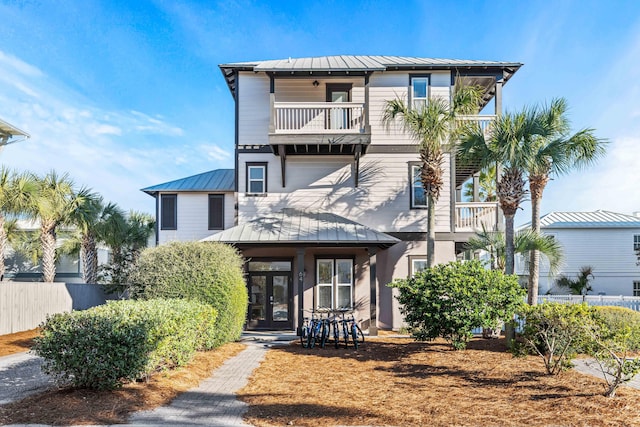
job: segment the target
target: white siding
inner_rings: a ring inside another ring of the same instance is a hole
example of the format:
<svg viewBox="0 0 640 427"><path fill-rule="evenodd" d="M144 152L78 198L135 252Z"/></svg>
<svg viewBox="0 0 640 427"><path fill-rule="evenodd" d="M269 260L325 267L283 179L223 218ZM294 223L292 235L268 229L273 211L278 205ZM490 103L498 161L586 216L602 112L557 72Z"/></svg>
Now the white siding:
<svg viewBox="0 0 640 427"><path fill-rule="evenodd" d="M353 168L353 158L349 156L288 156L286 166L286 187L282 188L280 159L272 154L241 154L239 158L239 193L238 198L240 223L286 207L331 212L384 232L423 232L426 228L426 209L410 209L409 162L418 160L417 154L367 154L360 160L360 179L358 188L354 187ZM268 162L268 192L266 196L246 196L246 162ZM436 208L436 232L446 232L450 231L449 182L447 178ZM449 164L447 156L445 166Z"/></svg>
<svg viewBox="0 0 640 427"><path fill-rule="evenodd" d="M375 74L371 76L369 93L370 101L370 108L369 113L371 129L371 144L415 144L416 142L406 133L403 130L399 120L396 125L387 126L382 122L387 101L398 98L407 102L408 98L409 81L409 77L407 73L391 73Z"/></svg>
<svg viewBox="0 0 640 427"><path fill-rule="evenodd" d="M264 145L268 144L268 136L270 116L269 88L270 84L267 76L261 73L257 74L245 72L241 72L238 78L238 89L239 93L238 106L239 111L238 118L238 139L240 145L248 145L253 144L260 145Z"/></svg>
<svg viewBox="0 0 640 427"><path fill-rule="evenodd" d="M363 77L353 79L337 78L311 78L307 79L291 78L275 78L275 102L326 102L326 85L331 84L348 83L352 84L351 98L351 102L360 103L364 103L364 82ZM317 87L312 85L315 80L319 83Z"/></svg>
<svg viewBox="0 0 640 427"><path fill-rule="evenodd" d="M565 261L560 273L574 280L583 266L592 266L594 278L590 281L594 290L589 294L602 293L608 295L632 295L634 280L640 280L640 268L636 264L637 260L633 251L633 234L640 234L640 229L611 228L607 229L584 228L580 229L551 229L543 230L546 234L553 235L563 246ZM554 285L555 277L549 277L548 268L544 262L541 266L540 279L540 294L543 294ZM523 263L520 259L519 273L524 273ZM553 293L563 293L559 290L554 289Z"/></svg>
<svg viewBox="0 0 640 427"><path fill-rule="evenodd" d="M175 241L190 241L199 240L219 232L219 230L208 230L208 194L222 194L218 192L206 193L208 192L177 192L177 230L163 230L159 229L159 244ZM225 229L235 226L235 199L233 193L225 193L224 204L224 225Z"/></svg>

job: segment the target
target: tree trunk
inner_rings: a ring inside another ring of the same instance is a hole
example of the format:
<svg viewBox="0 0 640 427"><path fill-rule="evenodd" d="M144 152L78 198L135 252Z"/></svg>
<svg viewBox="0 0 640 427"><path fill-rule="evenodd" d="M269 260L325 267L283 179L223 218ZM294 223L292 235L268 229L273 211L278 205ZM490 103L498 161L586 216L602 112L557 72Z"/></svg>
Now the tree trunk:
<svg viewBox="0 0 640 427"><path fill-rule="evenodd" d="M531 227L534 232L540 233L540 215L542 195L544 189L548 181L548 175L546 174L530 174L529 179L530 194L531 196L532 216ZM540 256L539 251L534 250L530 252L528 283L528 305L537 305L539 289L539 276Z"/></svg>
<svg viewBox="0 0 640 427"><path fill-rule="evenodd" d="M5 228L4 227L5 221L4 216L0 213L0 280L4 280L5 266L5 254L7 237Z"/></svg>
<svg viewBox="0 0 640 427"><path fill-rule="evenodd" d="M56 244L55 224L48 221L43 222L41 229L41 240L43 252L42 262L43 274L43 282L53 282L55 278L56 270L55 262Z"/></svg>
<svg viewBox="0 0 640 427"><path fill-rule="evenodd" d="M426 239L427 247L427 260L426 264L427 268L431 268L435 263L435 201L432 196L428 196L427 217L427 241Z"/></svg>
<svg viewBox="0 0 640 427"><path fill-rule="evenodd" d="M96 243L94 236L90 234L84 234L82 242L83 273L83 282L93 284L97 283L97 263L98 265Z"/></svg>
<svg viewBox="0 0 640 427"><path fill-rule="evenodd" d="M505 273L508 275L514 274L514 214L505 214Z"/></svg>

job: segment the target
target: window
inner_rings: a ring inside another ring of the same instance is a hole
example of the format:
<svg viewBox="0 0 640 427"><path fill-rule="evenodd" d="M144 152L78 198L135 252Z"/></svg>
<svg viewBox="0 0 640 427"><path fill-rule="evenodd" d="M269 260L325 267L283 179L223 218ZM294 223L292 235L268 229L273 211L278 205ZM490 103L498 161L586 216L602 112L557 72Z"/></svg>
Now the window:
<svg viewBox="0 0 640 427"><path fill-rule="evenodd" d="M410 82L411 80L411 104L414 109L418 110L422 110L428 102L429 94L429 76L412 76Z"/></svg>
<svg viewBox="0 0 640 427"><path fill-rule="evenodd" d="M248 193L258 194L267 193L267 163L247 163L247 182L246 187Z"/></svg>
<svg viewBox="0 0 640 427"><path fill-rule="evenodd" d="M220 194L210 194L208 197L208 230L220 230L224 229L224 195Z"/></svg>
<svg viewBox="0 0 640 427"><path fill-rule="evenodd" d="M640 235L634 235L633 238L633 247L634 251L639 251L640 249Z"/></svg>
<svg viewBox="0 0 640 427"><path fill-rule="evenodd" d="M633 296L640 296L640 281L633 281Z"/></svg>
<svg viewBox="0 0 640 427"><path fill-rule="evenodd" d="M353 259L317 259L316 269L317 299L317 308L334 309L351 309L353 306Z"/></svg>
<svg viewBox="0 0 640 427"><path fill-rule="evenodd" d="M421 179L421 164L411 163L410 166L410 178L411 182L410 203L411 208L427 208L427 199L426 195Z"/></svg>
<svg viewBox="0 0 640 427"><path fill-rule="evenodd" d="M159 197L161 197L160 207L161 211L161 230L177 230L177 194L163 194Z"/></svg>
<svg viewBox="0 0 640 427"><path fill-rule="evenodd" d="M426 269L427 261L425 257L419 256L409 256L409 263L410 261L409 269L410 275L413 276L418 273Z"/></svg>

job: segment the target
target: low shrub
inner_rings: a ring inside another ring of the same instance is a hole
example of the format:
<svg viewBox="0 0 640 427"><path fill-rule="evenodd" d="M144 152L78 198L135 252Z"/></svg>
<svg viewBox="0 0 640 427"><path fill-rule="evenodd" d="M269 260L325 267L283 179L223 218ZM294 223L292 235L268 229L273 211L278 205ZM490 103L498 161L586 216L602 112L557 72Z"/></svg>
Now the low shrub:
<svg viewBox="0 0 640 427"><path fill-rule="evenodd" d="M175 242L153 248L146 249L136 263L129 276L130 288L132 297L141 299L164 298L176 298L195 299L212 305L218 312L218 325L214 342L216 346L239 338L245 321L248 301L247 291L242 272L243 259L233 247L224 244L211 242Z"/></svg>
<svg viewBox="0 0 640 427"><path fill-rule="evenodd" d="M447 338L455 349L463 349L472 335L472 329L479 327L495 327L502 321L510 319L523 302L524 291L519 285L516 276L508 276L497 270L486 270L480 261L454 262L435 266L425 270L408 279L398 280L388 286L399 288L400 293L398 299L402 307L402 311L414 337L419 340L430 340L440 337Z"/></svg>
<svg viewBox="0 0 640 427"><path fill-rule="evenodd" d="M612 306L596 306L595 309L600 321L613 333L625 331L628 327L628 342L629 350L634 351L640 350L640 313L629 308Z"/></svg>
<svg viewBox="0 0 640 427"><path fill-rule="evenodd" d="M557 374L571 367L571 359L575 357L579 351L587 351L590 345L589 333L597 327L593 314L595 310L586 304L569 304L546 302L535 306L525 306L520 314L525 320L523 331L521 335L526 350L541 357L543 361L548 374Z"/></svg>
<svg viewBox="0 0 640 427"><path fill-rule="evenodd" d="M196 350L212 348L215 342L215 330L216 310L209 305L193 301L156 299L145 301L115 301L89 310L58 314L48 317L41 327L41 334L35 341L32 351L45 359L43 366L44 372L52 375L60 381L82 388L107 389L117 388L126 382L145 377L156 371L183 365L190 361Z"/></svg>

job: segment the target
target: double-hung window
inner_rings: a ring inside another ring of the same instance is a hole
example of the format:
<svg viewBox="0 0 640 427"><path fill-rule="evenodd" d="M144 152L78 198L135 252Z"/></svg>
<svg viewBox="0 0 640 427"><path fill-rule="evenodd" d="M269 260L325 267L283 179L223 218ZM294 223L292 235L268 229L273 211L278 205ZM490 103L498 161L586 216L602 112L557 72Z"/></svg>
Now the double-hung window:
<svg viewBox="0 0 640 427"><path fill-rule="evenodd" d="M426 105L428 101L429 95L429 76L411 76L411 104L412 108L418 110L422 110Z"/></svg>
<svg viewBox="0 0 640 427"><path fill-rule="evenodd" d="M246 172L247 176L247 192L254 194L261 194L267 192L267 163L247 163L247 168Z"/></svg>
<svg viewBox="0 0 640 427"><path fill-rule="evenodd" d="M161 194L160 197L161 230L177 230L177 194Z"/></svg>
<svg viewBox="0 0 640 427"><path fill-rule="evenodd" d="M419 163L410 163L409 168L410 166L410 182L411 186L410 191L410 208L427 208L427 199L425 191L422 183L421 176L422 165Z"/></svg>
<svg viewBox="0 0 640 427"><path fill-rule="evenodd" d="M427 260L426 257L418 256L411 256L409 257L410 265L410 275L413 276L418 273L426 269L427 264Z"/></svg>
<svg viewBox="0 0 640 427"><path fill-rule="evenodd" d="M637 252L638 251L640 251L640 235L634 235L633 238L633 250Z"/></svg>
<svg viewBox="0 0 640 427"><path fill-rule="evenodd" d="M208 230L220 230L224 229L224 194L209 194L208 199Z"/></svg>
<svg viewBox="0 0 640 427"><path fill-rule="evenodd" d="M633 296L640 296L640 281L633 281Z"/></svg>
<svg viewBox="0 0 640 427"><path fill-rule="evenodd" d="M353 259L339 258L335 259L317 259L316 266L317 301L316 306L320 309L351 309L353 306Z"/></svg>

